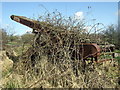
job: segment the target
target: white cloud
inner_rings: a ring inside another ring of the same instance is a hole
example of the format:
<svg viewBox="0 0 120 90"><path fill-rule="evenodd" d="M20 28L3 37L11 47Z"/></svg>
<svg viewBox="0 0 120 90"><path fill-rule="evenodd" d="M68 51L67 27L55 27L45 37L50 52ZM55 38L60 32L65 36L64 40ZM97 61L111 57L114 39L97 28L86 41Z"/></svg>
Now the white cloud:
<svg viewBox="0 0 120 90"><path fill-rule="evenodd" d="M82 29L84 29L84 32L89 32L92 27L90 26L86 26Z"/></svg>
<svg viewBox="0 0 120 90"><path fill-rule="evenodd" d="M76 12L75 15L75 19L82 20L84 17L83 12L79 11L80 12Z"/></svg>
<svg viewBox="0 0 120 90"><path fill-rule="evenodd" d="M93 27L90 26L85 26L83 29L89 30Z"/></svg>

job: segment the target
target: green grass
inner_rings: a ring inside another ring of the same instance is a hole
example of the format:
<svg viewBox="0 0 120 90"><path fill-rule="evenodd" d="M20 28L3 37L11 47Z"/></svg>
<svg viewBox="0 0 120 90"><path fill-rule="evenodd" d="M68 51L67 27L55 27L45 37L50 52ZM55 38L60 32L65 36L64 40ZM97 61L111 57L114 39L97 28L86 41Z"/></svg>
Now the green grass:
<svg viewBox="0 0 120 90"><path fill-rule="evenodd" d="M20 88L20 84L16 81L13 79L11 79L6 83L5 88Z"/></svg>
<svg viewBox="0 0 120 90"><path fill-rule="evenodd" d="M11 73L12 73L13 69L12 68L10 69L6 70L8 71L3 71L2 73L2 77L5 77Z"/></svg>
<svg viewBox="0 0 120 90"><path fill-rule="evenodd" d="M5 45L19 45L19 43L17 42L9 42Z"/></svg>
<svg viewBox="0 0 120 90"><path fill-rule="evenodd" d="M17 55L21 55L22 53L23 52L24 52L30 47L32 46L30 44L26 44L15 42L9 42L5 45L7 45L11 48L10 49L14 50L17 54Z"/></svg>
<svg viewBox="0 0 120 90"><path fill-rule="evenodd" d="M100 58L102 58L105 59L103 58L107 59L111 59L113 57L110 55L101 55Z"/></svg>
<svg viewBox="0 0 120 90"><path fill-rule="evenodd" d="M120 65L120 56L114 58L117 59L116 62L117 60Z"/></svg>
<svg viewBox="0 0 120 90"><path fill-rule="evenodd" d="M21 55L23 51L24 52L27 51L28 48L32 46L30 45L25 44L24 48L22 45L18 47L15 47L13 50L19 55Z"/></svg>
<svg viewBox="0 0 120 90"><path fill-rule="evenodd" d="M115 53L120 53L120 50L115 50Z"/></svg>

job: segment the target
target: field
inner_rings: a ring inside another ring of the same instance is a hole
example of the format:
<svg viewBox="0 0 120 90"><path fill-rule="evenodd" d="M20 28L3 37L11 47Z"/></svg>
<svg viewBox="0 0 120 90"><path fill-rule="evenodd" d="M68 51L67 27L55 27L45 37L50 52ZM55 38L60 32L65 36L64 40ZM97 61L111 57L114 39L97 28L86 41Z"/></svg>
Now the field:
<svg viewBox="0 0 120 90"><path fill-rule="evenodd" d="M54 64L45 56L41 56L37 62L35 67L29 67L28 71L26 67L22 67L24 66L22 62L23 61L25 61L25 59L23 60L20 58L14 58L14 60L13 67L12 67L6 71L3 71L2 75L3 79L2 80L4 89L5 88L118 88L119 86L118 79L119 75L118 70L119 72L119 68L118 64L120 61L120 57L115 57L115 60L113 61L109 61L98 63L87 64L84 74L82 71L82 67L77 67L78 73L77 77L76 74L76 73L72 66L72 63L77 66L79 61L77 60L73 62L70 61L66 59L64 62L57 62L57 60ZM15 53L14 57L20 57L21 53L22 55L22 49L21 51L22 46L20 46L18 47L13 48L10 51ZM24 48L26 52L28 46L28 45L27 44ZM26 65L30 64L30 62L26 62ZM107 58L112 58L109 56L107 56ZM15 60L15 59L19 59L20 60ZM118 50L117 52L119 52ZM101 57L103 57L102 55Z"/></svg>
<svg viewBox="0 0 120 90"><path fill-rule="evenodd" d="M62 18L60 13L58 12L53 12L53 18L48 14L44 17L48 17L46 18L41 18L41 17L36 21L22 16L18 16L12 15L11 18L12 20L16 21L16 17L18 19L17 22L21 23L33 29L33 33L31 34L28 33L21 36L9 36L5 35L3 39L5 39L3 44L3 50L1 55L2 59L0 63L2 67L2 77L1 81L2 83L0 84L2 88L89 88L119 88L120 84L119 72L120 54L118 42L114 45L115 44L107 41L110 41L106 34L103 34L102 31L100 32L101 29L95 28L98 26L104 24L99 23L95 24L92 29L96 30L95 31L94 33L86 32L83 28L83 22L79 23L79 21L74 21L75 19L70 18L66 20ZM101 45L105 47L103 49L99 46ZM115 59L113 54L113 53L115 53ZM5 37L9 39L7 41ZM42 20L44 21L39 21L39 19Z"/></svg>

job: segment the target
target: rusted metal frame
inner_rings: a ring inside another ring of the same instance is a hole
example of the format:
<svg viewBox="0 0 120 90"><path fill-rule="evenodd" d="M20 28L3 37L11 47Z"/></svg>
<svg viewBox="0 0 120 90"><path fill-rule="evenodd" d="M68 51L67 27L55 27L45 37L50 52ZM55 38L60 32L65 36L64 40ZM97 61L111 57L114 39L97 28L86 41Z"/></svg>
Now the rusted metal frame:
<svg viewBox="0 0 120 90"><path fill-rule="evenodd" d="M31 19L29 19L27 18L22 16L18 16L12 15L11 18L13 20L20 23L25 25L31 28L33 28L33 30L36 30L40 33L46 33L51 37L52 37L51 34L52 32L53 34L53 30L49 30L51 29L46 26L43 27L40 23L37 23L39 22ZM59 32L58 30L59 33L64 34L69 33L74 34L74 32L73 31L69 31L65 30L67 31L61 31ZM57 35L56 38L60 40L63 46L63 44L61 38ZM98 50L96 51L99 51L98 46L91 44L91 45L96 46L94 47ZM84 54L84 49L82 48L82 54ZM82 43L82 47L83 47L84 43ZM83 57L83 55L81 56ZM89 54L88 56L90 56ZM92 53L92 55L93 55L93 54ZM82 59L83 59L84 58L82 58Z"/></svg>

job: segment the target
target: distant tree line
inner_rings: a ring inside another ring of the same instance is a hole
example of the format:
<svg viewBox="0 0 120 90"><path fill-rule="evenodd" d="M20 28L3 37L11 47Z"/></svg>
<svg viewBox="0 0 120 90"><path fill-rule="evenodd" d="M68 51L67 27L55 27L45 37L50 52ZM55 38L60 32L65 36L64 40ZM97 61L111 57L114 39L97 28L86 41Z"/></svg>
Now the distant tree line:
<svg viewBox="0 0 120 90"><path fill-rule="evenodd" d="M30 33L26 33L20 36L12 34L9 35L5 29L0 29L0 34L2 37L0 39L3 45L3 46L11 42L15 42L20 45L24 43L25 44L32 44L34 39L34 34ZM114 25L109 25L102 35L104 36L102 37L106 40L105 41L111 44L114 44L116 47L116 49L120 49L120 38L119 34L120 36L120 31L118 26Z"/></svg>
<svg viewBox="0 0 120 90"><path fill-rule="evenodd" d="M31 44L33 40L34 36L34 34L30 33L26 33L20 36L18 35L10 34L9 35L5 29L0 29L0 37L1 35L0 40L2 42L2 46L5 47L7 45L22 45L23 43L26 44Z"/></svg>
<svg viewBox="0 0 120 90"><path fill-rule="evenodd" d="M106 30L104 32L104 39L111 44L114 44L118 50L119 48L120 50L120 33L119 26L113 25L113 24L109 26L108 26Z"/></svg>

